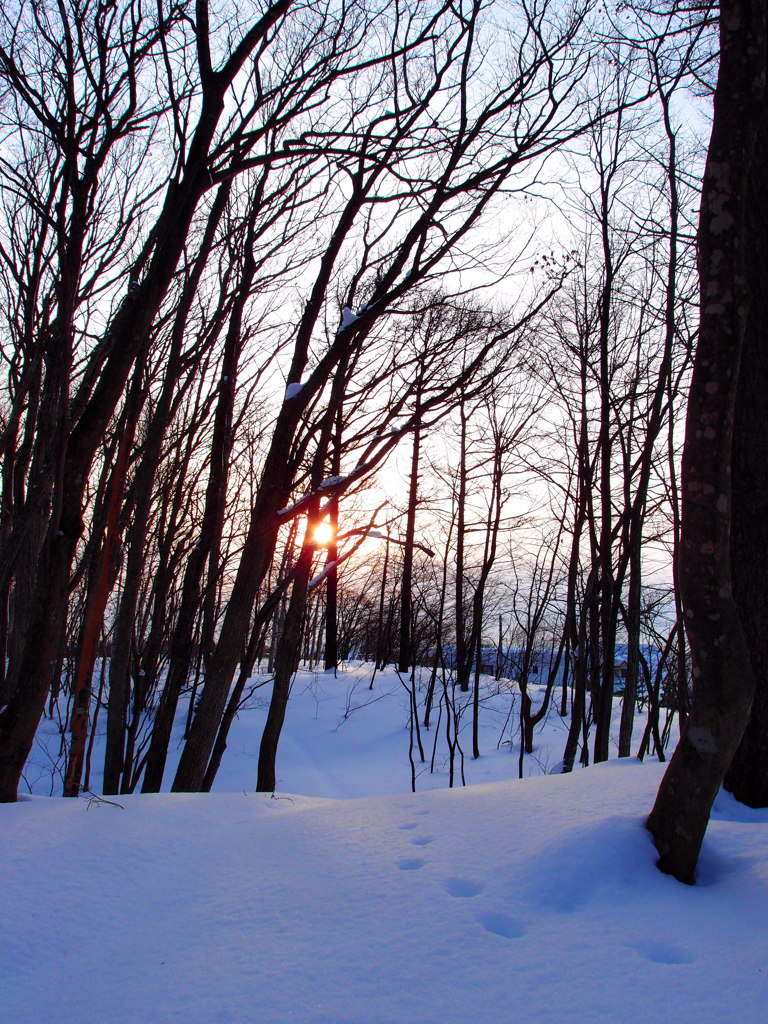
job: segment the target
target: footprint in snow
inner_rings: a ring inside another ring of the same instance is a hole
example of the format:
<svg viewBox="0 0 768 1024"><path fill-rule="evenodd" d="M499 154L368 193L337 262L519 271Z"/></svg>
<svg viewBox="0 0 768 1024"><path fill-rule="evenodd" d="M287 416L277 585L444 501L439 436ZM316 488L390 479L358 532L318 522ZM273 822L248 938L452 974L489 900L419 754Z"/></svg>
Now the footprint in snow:
<svg viewBox="0 0 768 1024"><path fill-rule="evenodd" d="M418 846L427 846L433 842L433 838L429 836L417 836L410 840L411 845Z"/></svg>
<svg viewBox="0 0 768 1024"><path fill-rule="evenodd" d="M407 831L414 830L419 826L414 822L410 822L400 826L400 830Z"/></svg>
<svg viewBox="0 0 768 1024"><path fill-rule="evenodd" d="M427 863L425 860L417 858L405 858L396 862L396 866L402 871L408 871L419 870Z"/></svg>
<svg viewBox="0 0 768 1024"><path fill-rule="evenodd" d="M638 942L627 944L643 958L652 963L675 965L692 963L696 961L696 955L684 947L654 940L646 940Z"/></svg>
<svg viewBox="0 0 768 1024"><path fill-rule="evenodd" d="M476 920L489 933L510 939L522 937L526 931L525 926L519 921L502 912L490 911L477 916Z"/></svg>
<svg viewBox="0 0 768 1024"><path fill-rule="evenodd" d="M483 892L484 886L474 882L468 879L455 877L447 880L445 886L446 890L452 897L459 898L471 898L476 896Z"/></svg>

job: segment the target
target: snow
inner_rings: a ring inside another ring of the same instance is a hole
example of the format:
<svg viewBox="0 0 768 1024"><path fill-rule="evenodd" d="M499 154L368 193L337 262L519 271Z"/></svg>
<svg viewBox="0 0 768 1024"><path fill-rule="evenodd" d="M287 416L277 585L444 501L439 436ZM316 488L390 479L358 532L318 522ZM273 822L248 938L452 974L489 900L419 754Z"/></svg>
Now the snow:
<svg viewBox="0 0 768 1024"><path fill-rule="evenodd" d="M337 333L341 333L345 329L353 324L358 320L358 316L346 305L342 310L342 318L340 327Z"/></svg>
<svg viewBox="0 0 768 1024"><path fill-rule="evenodd" d="M342 476L331 476L323 480L318 487L319 492L335 487L344 482L346 478ZM292 513L302 502L294 502L278 510L277 515L282 517L286 517Z"/></svg>
<svg viewBox="0 0 768 1024"><path fill-rule="evenodd" d="M285 393L285 402L297 396L302 389L303 385L301 382L292 382L287 385Z"/></svg>
<svg viewBox="0 0 768 1024"><path fill-rule="evenodd" d="M326 564L322 571L310 580L307 585L307 591L310 591L316 588L340 563L341 559L334 559Z"/></svg>
<svg viewBox="0 0 768 1024"><path fill-rule="evenodd" d="M507 1024L622 1024L763 1024L768 988L768 811L747 810L724 793L716 802L696 887L682 886L657 871L651 841L642 826L665 766L626 758L564 775L535 774L519 782L513 728L503 729L514 690L486 688L480 760L466 762L469 787L448 789L444 744L439 745L434 774L420 765L416 793L410 793L406 690L393 670L377 674L370 689L371 667L357 666L338 674L300 671L294 684L278 765L278 791L274 796L251 793L266 694L261 688L235 725L214 794L118 797L112 803L27 796L15 805L0 806L0 1002L5 1020L26 1024L79 1020L80 1024L286 1024ZM531 774L553 767L562 755L563 724L553 711L525 765ZM444 716L439 729L423 733L426 747L444 732Z"/></svg>

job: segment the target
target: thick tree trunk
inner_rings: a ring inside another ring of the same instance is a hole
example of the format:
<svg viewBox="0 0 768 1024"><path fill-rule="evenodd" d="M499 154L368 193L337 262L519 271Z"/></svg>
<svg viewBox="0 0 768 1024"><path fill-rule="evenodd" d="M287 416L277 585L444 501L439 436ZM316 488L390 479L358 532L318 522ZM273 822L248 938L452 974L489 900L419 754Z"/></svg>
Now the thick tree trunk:
<svg viewBox="0 0 768 1024"><path fill-rule="evenodd" d="M750 290L750 301L736 401L733 447L733 523L731 546L734 593L742 618L756 682L756 692L747 729L725 780L725 785L740 801L754 807L768 807L768 611L768 450L768 264L766 257L768 242L768 206L765 195L768 160L768 118L764 109L750 179L747 218L747 273Z"/></svg>
<svg viewBox="0 0 768 1024"><path fill-rule="evenodd" d="M698 239L701 306L700 330L689 399L682 471L682 538L680 582L694 669L694 691L690 717L661 785L648 825L660 855L659 868L684 882L693 883L699 853L713 801L740 742L749 717L754 685L746 640L731 586L731 454L736 390L748 302L744 245L748 174L764 100L766 60L766 0L726 0L720 5L721 65L715 97L713 127L704 179Z"/></svg>

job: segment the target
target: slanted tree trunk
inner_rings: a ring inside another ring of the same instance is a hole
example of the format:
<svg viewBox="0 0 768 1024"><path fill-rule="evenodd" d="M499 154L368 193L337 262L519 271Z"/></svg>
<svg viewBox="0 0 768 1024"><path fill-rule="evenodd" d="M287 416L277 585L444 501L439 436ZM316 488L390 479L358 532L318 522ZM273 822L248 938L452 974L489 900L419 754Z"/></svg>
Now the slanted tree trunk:
<svg viewBox="0 0 768 1024"><path fill-rule="evenodd" d="M195 623L202 603L204 609L202 638L203 656L206 667L213 644L213 586L210 580L216 576L225 514L230 457L233 441L232 422L240 358L244 342L242 326L244 313L257 269L253 253L256 210L254 206L246 230L243 262L236 299L230 312L222 359L208 466L209 470L200 534L188 560L183 581L181 606L171 644L168 674L153 728L142 792L158 792L162 783L166 758L179 696L188 676L195 645ZM206 564L208 568L208 579L205 583Z"/></svg>
<svg viewBox="0 0 768 1024"><path fill-rule="evenodd" d="M302 628L308 600L308 586L317 545L312 538L312 533L318 522L317 512L318 502L308 511L306 533L294 574L293 586L276 652L272 695L260 746L258 763L257 792L274 792L276 785L276 763L277 751L288 702L291 680L299 664Z"/></svg>

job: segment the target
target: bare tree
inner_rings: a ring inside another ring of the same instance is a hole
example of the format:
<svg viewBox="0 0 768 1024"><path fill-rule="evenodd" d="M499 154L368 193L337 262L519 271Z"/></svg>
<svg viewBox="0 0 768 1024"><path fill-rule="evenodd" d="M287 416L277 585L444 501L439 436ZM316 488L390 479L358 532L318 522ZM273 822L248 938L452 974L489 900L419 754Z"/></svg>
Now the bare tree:
<svg viewBox="0 0 768 1024"><path fill-rule="evenodd" d="M271 98L256 92L256 102L227 102L233 88L241 89L243 67L257 53L248 82L257 83L259 63L267 60L276 29L292 8L291 0L277 0L241 34L217 67L213 64L208 6L198 2L192 39L183 6L148 17L137 3L128 4L127 17L115 7L22 4L16 17L4 17L0 61L4 84L11 90L19 113L19 133L28 122L62 171L57 176L57 275L40 343L45 369L30 474L30 497L16 518L3 550L4 573L11 572L22 550L31 551L34 582L17 655L16 679L23 680L0 715L0 800L13 800L55 670L65 627L70 569L83 528L83 496L96 449L121 396L132 365L144 349L167 294L201 199L220 176L231 177L280 121ZM97 215L104 209L103 180L108 191L122 176L109 174L128 138L159 124L169 110L173 115L173 165L154 225L131 254L121 244L121 233L137 219L156 189L153 179L137 197L129 191L128 206L105 250L102 225L114 223ZM71 391L86 282L108 289L113 265L93 262L104 250L129 257L128 287L88 357L75 393ZM308 69L304 56L318 47L304 39L299 109L333 78L338 63L317 58ZM54 72L66 86L51 93L44 83ZM176 61L164 61L168 40L175 32ZM169 71L159 102L157 86L162 80L161 68ZM172 78L171 66L182 67L181 82ZM193 91L186 71L197 78ZM271 109L265 125L258 117Z"/></svg>
<svg viewBox="0 0 768 1024"><path fill-rule="evenodd" d="M536 33L524 36L519 55L527 69L470 110L467 100L475 59L475 30L480 11L475 5L466 19L444 9L437 21L411 23L408 54L425 41L432 47L434 24L444 27L437 59L420 95L412 95L399 77L386 84L388 109L366 131L347 134L343 150L350 167L350 187L294 333L286 397L276 419L239 565L195 715L173 785L176 790L198 789L205 772L236 662L242 652L255 596L273 555L276 535L295 484L296 463L306 444L301 431L305 416L323 391L340 359L360 350L389 311L434 272L477 222L480 216L519 165L553 147L576 127L563 101L570 96L579 78L580 59L569 52L581 17L553 29L535 14ZM340 323L323 353L313 357L312 345L339 259L360 231L364 239ZM340 493L375 467L398 439L415 426L412 414L408 423L387 437L374 435L353 472L325 490L328 497ZM538 107L524 134L507 134L506 126L536 95ZM420 157L437 126L433 113L437 107L446 115L440 123L441 142L432 153L435 163L428 174ZM494 342L474 353L454 388L455 392L478 371ZM445 387L424 403L423 413L443 405L451 390ZM394 189L383 212L379 210L381 190L388 180ZM309 494L292 506L292 516L307 508L313 498ZM398 55L393 67L397 69L402 40L391 41ZM391 418L405 407L400 400L389 412ZM500 337L507 337L518 326L509 325Z"/></svg>

